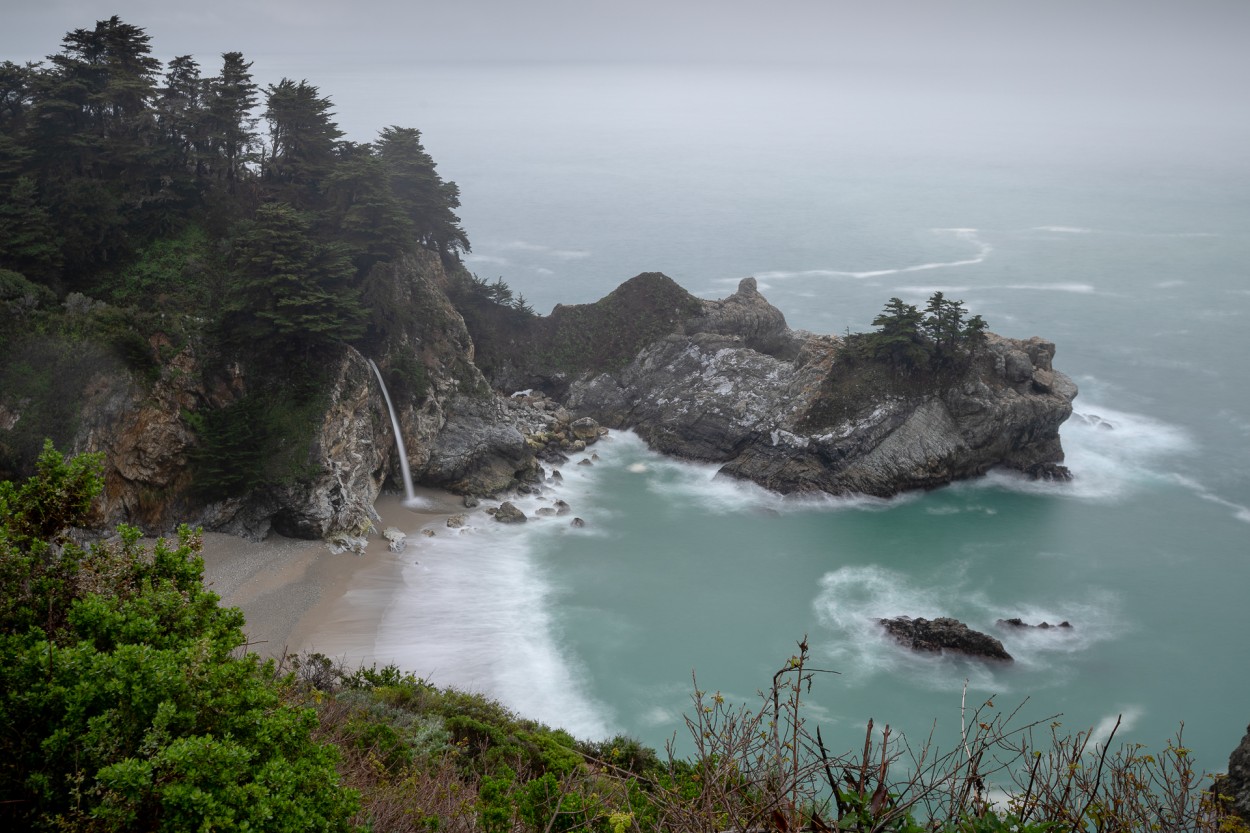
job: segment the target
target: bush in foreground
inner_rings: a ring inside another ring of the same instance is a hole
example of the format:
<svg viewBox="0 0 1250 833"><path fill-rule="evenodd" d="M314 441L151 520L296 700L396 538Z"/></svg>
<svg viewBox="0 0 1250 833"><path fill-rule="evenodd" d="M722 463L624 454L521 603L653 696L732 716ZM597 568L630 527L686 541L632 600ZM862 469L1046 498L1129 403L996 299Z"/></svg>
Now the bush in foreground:
<svg viewBox="0 0 1250 833"><path fill-rule="evenodd" d="M39 459L36 476L20 486L0 482L0 726L0 814L21 829L130 830L344 830L356 808L356 796L339 785L334 748L311 739L317 723L314 711L284 704L273 668L238 650L244 643L241 612L219 606L217 596L203 589L199 536L183 527L176 542L161 541L142 547L138 530L122 527L116 540L83 548L67 534L84 523L100 484L98 456L65 460L48 445Z"/></svg>

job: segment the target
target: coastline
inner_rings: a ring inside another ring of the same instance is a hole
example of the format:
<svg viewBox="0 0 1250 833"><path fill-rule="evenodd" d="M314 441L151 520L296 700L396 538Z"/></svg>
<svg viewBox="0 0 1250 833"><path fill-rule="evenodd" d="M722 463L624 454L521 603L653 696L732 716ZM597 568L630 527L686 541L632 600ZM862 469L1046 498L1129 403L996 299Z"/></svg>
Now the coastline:
<svg viewBox="0 0 1250 833"><path fill-rule="evenodd" d="M332 553L324 542L293 539L273 534L260 543L221 533L204 533L204 585L221 597L223 605L241 608L247 621L244 627L250 649L263 656L281 657L314 650L352 666L370 657L376 636L394 593L403 590L402 567L420 553L421 528L444 525L446 517L463 510L460 496L439 490L418 488L416 493L427 505L413 509L404 506L401 495L384 494L374 504L382 520L381 528L370 535L365 554ZM393 525L408 534L408 546L402 553L391 553L380 531Z"/></svg>

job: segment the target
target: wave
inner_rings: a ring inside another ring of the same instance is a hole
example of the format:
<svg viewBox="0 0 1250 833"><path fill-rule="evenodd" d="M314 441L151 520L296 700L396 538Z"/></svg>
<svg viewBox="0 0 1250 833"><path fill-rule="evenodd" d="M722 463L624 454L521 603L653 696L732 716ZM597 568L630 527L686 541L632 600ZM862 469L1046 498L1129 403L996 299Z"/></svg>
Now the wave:
<svg viewBox="0 0 1250 833"><path fill-rule="evenodd" d="M1041 226L1033 227L1031 230L1070 234L1090 234L1095 233L1095 230L1089 228L1051 225L1053 226Z"/></svg>
<svg viewBox="0 0 1250 833"><path fill-rule="evenodd" d="M993 251L993 247L979 238L979 229L967 228L941 228L930 230L934 233L948 233L977 247L977 253L971 258L949 261L938 261L900 267L873 270L857 271L830 269L815 269L795 271L766 271L757 273L755 277L759 280L781 280L793 278L816 277L843 277L855 279L865 279L897 274L902 274L949 268L977 265L983 263Z"/></svg>
<svg viewBox="0 0 1250 833"><path fill-rule="evenodd" d="M368 662L393 663L436 684L454 686L492 696L524 715L567 729L579 737L604 738L618 730L609 709L586 693L586 673L567 646L555 615L561 590L554 577L544 570L538 555L551 535L594 535L595 531L571 528L569 515L537 518L536 511L560 498L583 509L594 485L594 476L583 467L564 468L562 486L548 486L544 493L511 499L532 519L522 526L499 525L482 509L467 514L467 527L457 530L432 525L433 537L421 536L418 556L405 566L402 589L393 590Z"/></svg>
<svg viewBox="0 0 1250 833"><path fill-rule="evenodd" d="M464 260L468 263L479 263L493 265L506 266L510 265L510 261L504 257L473 253L464 255Z"/></svg>
<svg viewBox="0 0 1250 833"><path fill-rule="evenodd" d="M1082 235L1105 235L1156 238L1213 238L1222 236L1216 233L1198 231L1174 232L1144 232L1109 230L1073 226L1055 225L1032 226L1026 231L1039 231L1059 234Z"/></svg>
<svg viewBox="0 0 1250 833"><path fill-rule="evenodd" d="M544 255L563 260L571 260L587 258L592 254L588 251L584 250L564 249L556 248L542 244L537 244L522 240L515 240L501 246L505 249Z"/></svg>
<svg viewBox="0 0 1250 833"><path fill-rule="evenodd" d="M1093 285L1082 283L1048 283L1044 284L1017 284L985 287L986 290L998 289L1032 291L1052 291L1085 294L1090 294L1096 291Z"/></svg>
<svg viewBox="0 0 1250 833"><path fill-rule="evenodd" d="M1198 481L1192 478L1179 474L1173 474L1172 479L1180 485L1190 490L1197 496L1202 499L1220 506L1230 511L1235 519L1245 523L1250 523L1250 507L1245 506L1226 499L1211 491Z"/></svg>
<svg viewBox="0 0 1250 833"><path fill-rule="evenodd" d="M1166 468L1167 461L1192 452L1196 446L1188 433L1180 428L1144 415L1122 411L1086 401L1061 428L1060 433L1065 453L1065 465L1073 472L1073 481L1066 483L1029 480L1018 474L999 470L991 471L981 483L961 484L961 488L980 488L987 486L1031 493L1058 495L1090 500L1116 500L1154 484L1168 483L1173 476Z"/></svg>
<svg viewBox="0 0 1250 833"><path fill-rule="evenodd" d="M823 575L812 607L825 632L821 641L828 643L824 658L851 681L863 682L880 674L901 675L921 686L940 691L959 691L966 681L975 688L1009 692L1014 674L1029 673L1028 688L1061 684L1076 672L1076 657L1098 643L1115 638L1124 628L1118 597L1107 591L1088 590L1084 599L1028 604L1000 604L987 599L982 591L972 586L964 570L947 570L939 580L927 581L883 566L844 566ZM993 666L955 655L933 655L910 651L890 638L876 620L901 616L930 619L950 615L999 639L1016 660L1011 666ZM996 620L1018 616L1029 623L1072 621L1072 630L997 628Z"/></svg>
<svg viewBox="0 0 1250 833"><path fill-rule="evenodd" d="M650 449L635 432L618 430L611 435L615 441L610 452L601 451L601 465L622 470L633 475L646 475L646 489L676 505L719 515L750 513L786 514L796 512L823 511L852 509L883 510L913 500L913 495L886 499L864 496L839 497L825 494L783 495L769 490L752 482L721 474L719 464L692 462L669 457Z"/></svg>

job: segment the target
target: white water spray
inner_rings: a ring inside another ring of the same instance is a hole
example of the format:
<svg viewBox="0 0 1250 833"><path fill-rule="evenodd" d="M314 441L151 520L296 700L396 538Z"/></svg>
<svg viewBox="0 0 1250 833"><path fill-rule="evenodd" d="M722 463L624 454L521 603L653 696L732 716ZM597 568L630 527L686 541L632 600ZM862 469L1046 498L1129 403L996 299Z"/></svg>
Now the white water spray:
<svg viewBox="0 0 1250 833"><path fill-rule="evenodd" d="M378 380L388 411L393 429L405 491L405 498L404 505L411 508L422 503L416 497L405 447L396 413L383 378L377 365L372 359L368 359L369 364Z"/></svg>

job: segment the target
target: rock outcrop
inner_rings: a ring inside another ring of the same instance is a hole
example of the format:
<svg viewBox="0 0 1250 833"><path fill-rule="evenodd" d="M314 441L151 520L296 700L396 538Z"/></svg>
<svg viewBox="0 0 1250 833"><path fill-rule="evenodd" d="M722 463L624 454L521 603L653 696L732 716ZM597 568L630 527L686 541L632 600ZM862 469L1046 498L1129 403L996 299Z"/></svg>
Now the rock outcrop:
<svg viewBox="0 0 1250 833"><path fill-rule="evenodd" d="M974 630L958 620L947 617L931 619L903 617L877 620L893 638L901 644L918 652L937 653L955 653L976 658L1008 662L1013 661L1013 657L1006 651L1000 641L986 634Z"/></svg>
<svg viewBox="0 0 1250 833"><path fill-rule="evenodd" d="M908 489L929 488L1005 466L1036 477L1067 478L1057 429L1070 414L1077 387L1053 366L1054 345L1037 337L1023 341L989 335L985 345L960 372L901 380L874 363L851 360L839 338L789 330L782 315L758 293L754 279L747 278L730 298L704 303L703 312L650 344L619 370L583 373L568 384L567 407L611 427L635 429L656 450L682 457L722 463L722 471L784 493L815 491L889 496Z"/></svg>
<svg viewBox="0 0 1250 833"><path fill-rule="evenodd" d="M242 366L209 356L194 331L179 348L159 334L150 346L154 378L147 378L115 360L91 359L98 366L75 398L78 414L73 439L57 441L66 451L105 453L105 489L99 508L100 524L132 523L151 533L169 532L180 521L258 539L274 530L293 537L334 539L340 548L351 549L378 525L373 505L386 482L399 486L397 451L381 392L363 354L347 346L328 359L314 412L300 414L308 427L282 440L290 465L264 485L215 500L196 487L197 457L204 458L201 424L207 414L232 406L246 397L265 399L262 381L249 377ZM395 396L413 473L417 481L466 494L493 494L543 476L533 449L504 400L495 394L473 362L474 348L463 320L446 294L447 276L437 255L420 252L376 267L364 286L368 304L379 317L391 317L377 361L388 378L410 381ZM0 394L0 438L21 421L28 403Z"/></svg>
<svg viewBox="0 0 1250 833"><path fill-rule="evenodd" d="M1231 809L1250 824L1250 726L1247 732L1236 749L1232 753L1229 760L1228 772L1221 789L1221 794L1227 795L1231 801Z"/></svg>
<svg viewBox="0 0 1250 833"><path fill-rule="evenodd" d="M1044 630L1057 629L1070 630L1074 627L1066 620L1054 625L1046 621L1033 625L1024 621L1020 618L1010 618L1006 619L997 619L996 626L1003 628L1027 630Z"/></svg>

